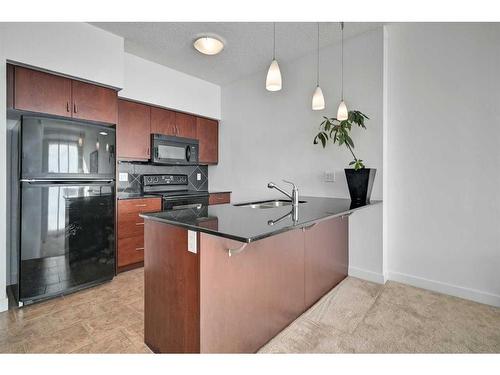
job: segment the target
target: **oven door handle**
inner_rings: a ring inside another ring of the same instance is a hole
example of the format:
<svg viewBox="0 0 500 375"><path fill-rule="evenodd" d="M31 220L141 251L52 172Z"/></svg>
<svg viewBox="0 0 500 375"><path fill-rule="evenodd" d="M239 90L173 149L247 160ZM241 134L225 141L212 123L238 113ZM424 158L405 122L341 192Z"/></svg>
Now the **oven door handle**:
<svg viewBox="0 0 500 375"><path fill-rule="evenodd" d="M180 205L174 206L173 205L172 210L176 210L192 208L201 209L203 205L200 203L195 203L197 204L192 204Z"/></svg>

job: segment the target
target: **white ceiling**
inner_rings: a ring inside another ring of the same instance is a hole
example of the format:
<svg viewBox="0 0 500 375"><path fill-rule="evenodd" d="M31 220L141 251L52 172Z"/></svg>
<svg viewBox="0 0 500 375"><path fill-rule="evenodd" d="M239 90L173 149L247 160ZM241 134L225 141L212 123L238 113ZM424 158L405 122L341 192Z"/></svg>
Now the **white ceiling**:
<svg viewBox="0 0 500 375"><path fill-rule="evenodd" d="M267 68L272 59L273 37L273 23L265 23L209 22L205 23L175 22L147 23L143 22L111 22L91 24L125 38L125 51L152 61L217 84L224 85L255 72ZM289 62L316 50L317 36L316 23L298 22L294 23L276 23L276 55L280 64ZM220 54L213 56L205 56L196 51L192 44L195 38L202 35L214 35L220 37L225 43L225 48ZM340 23L320 23L320 43L321 47L340 41ZM344 37L348 38L363 33L381 26L381 23L345 23Z"/></svg>

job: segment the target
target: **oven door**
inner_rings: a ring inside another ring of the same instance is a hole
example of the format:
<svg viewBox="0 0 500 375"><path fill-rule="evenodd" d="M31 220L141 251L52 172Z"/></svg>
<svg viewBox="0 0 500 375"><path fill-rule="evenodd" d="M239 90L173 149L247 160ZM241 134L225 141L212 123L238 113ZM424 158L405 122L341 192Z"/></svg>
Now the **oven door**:
<svg viewBox="0 0 500 375"><path fill-rule="evenodd" d="M163 210L172 211L176 216L181 217L184 215L192 215L193 213L198 217L206 217L208 214L208 201L209 203L208 195L201 195L199 196L173 197L164 198L163 203Z"/></svg>
<svg viewBox="0 0 500 375"><path fill-rule="evenodd" d="M152 146L153 154L153 162L158 164L181 165L194 165L198 164L198 146L197 141L184 138L161 136L153 136Z"/></svg>

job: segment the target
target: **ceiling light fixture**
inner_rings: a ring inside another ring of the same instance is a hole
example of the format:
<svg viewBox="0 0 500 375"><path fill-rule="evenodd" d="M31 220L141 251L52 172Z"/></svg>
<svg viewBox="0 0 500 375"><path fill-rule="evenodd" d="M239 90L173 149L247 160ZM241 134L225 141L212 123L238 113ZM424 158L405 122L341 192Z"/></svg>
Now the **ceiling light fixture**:
<svg viewBox="0 0 500 375"><path fill-rule="evenodd" d="M317 85L312 98L312 110L321 110L325 108L325 102L321 87L320 88L319 81L319 71L320 65L319 42L319 21L317 24Z"/></svg>
<svg viewBox="0 0 500 375"><path fill-rule="evenodd" d="M224 47L224 43L220 40L216 38L207 36L203 36L196 39L193 44L194 48L201 53L208 55L215 55L221 52Z"/></svg>
<svg viewBox="0 0 500 375"><path fill-rule="evenodd" d="M281 90L282 86L282 79L280 69L278 63L276 59L276 50L275 23L273 23L273 59L267 73L266 80L266 89L269 91L277 91Z"/></svg>
<svg viewBox="0 0 500 375"><path fill-rule="evenodd" d="M347 120L348 118L348 110L346 105L344 101L343 90L343 36L344 22L340 22L341 30L341 102L339 105L337 113L337 120L342 121Z"/></svg>

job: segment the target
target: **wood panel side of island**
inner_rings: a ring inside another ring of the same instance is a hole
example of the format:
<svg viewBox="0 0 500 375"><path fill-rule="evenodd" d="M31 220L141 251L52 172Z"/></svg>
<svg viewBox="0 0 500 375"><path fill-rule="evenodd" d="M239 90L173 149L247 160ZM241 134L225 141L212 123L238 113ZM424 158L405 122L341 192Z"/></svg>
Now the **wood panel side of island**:
<svg viewBox="0 0 500 375"><path fill-rule="evenodd" d="M200 309L199 300L199 256L187 250L187 229L146 219L145 224L144 281L145 312L144 316L145 322L144 332L145 342L152 351L158 353L200 353L199 330Z"/></svg>
<svg viewBox="0 0 500 375"><path fill-rule="evenodd" d="M296 229L248 244L242 252L229 256L226 249L241 247L241 243L203 233L200 234L200 347L201 353L254 353L305 311L304 300L304 239L302 230Z"/></svg>

